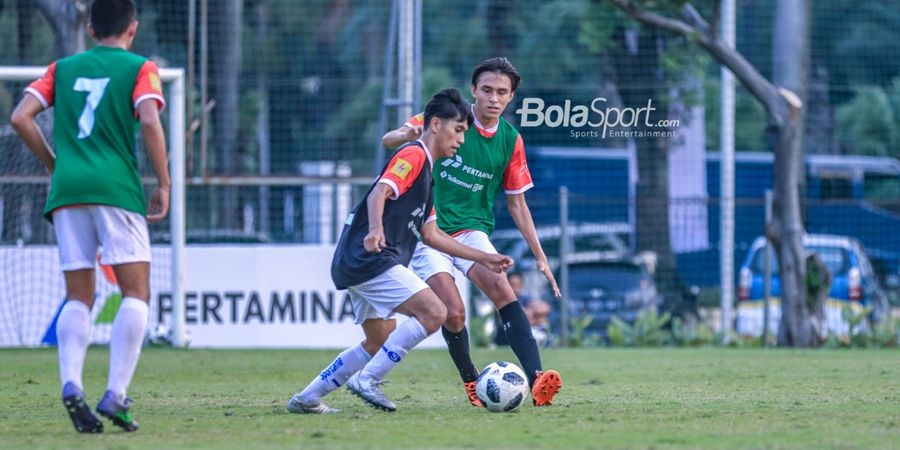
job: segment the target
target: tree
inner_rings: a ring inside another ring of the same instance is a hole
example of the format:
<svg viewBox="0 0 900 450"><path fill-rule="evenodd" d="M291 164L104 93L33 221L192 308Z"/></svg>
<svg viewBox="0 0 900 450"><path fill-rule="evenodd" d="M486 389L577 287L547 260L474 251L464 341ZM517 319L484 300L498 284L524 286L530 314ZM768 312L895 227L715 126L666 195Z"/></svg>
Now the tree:
<svg viewBox="0 0 900 450"><path fill-rule="evenodd" d="M669 6L678 6L681 20L653 12L634 0L611 0L613 4L632 18L642 23L692 40L733 73L736 77L766 109L775 158L773 221L766 233L772 241L779 261L783 310L782 326L784 334L780 344L804 347L814 345L814 335L810 320L810 311L806 300L805 277L805 262L802 238L804 231L801 219L798 168L802 161L802 150L799 144L798 126L801 120L802 100L788 88L774 84L768 80L740 53L727 45L719 36L717 7L711 24L689 3L673 0ZM782 80L793 80L792 76L785 75ZM803 48L792 47L797 52Z"/></svg>
<svg viewBox="0 0 900 450"><path fill-rule="evenodd" d="M37 0L36 5L42 14L52 26L55 39L55 51L57 58L68 56L85 50L85 32L88 15L88 8L84 1L80 0L69 1L53 0Z"/></svg>
<svg viewBox="0 0 900 450"><path fill-rule="evenodd" d="M238 143L239 117L239 78L241 66L242 18L243 0L218 0L213 2L210 11L210 76L211 98L215 100L216 106L212 113L213 144L212 150L216 156L216 169L220 174L233 175L239 171ZM231 185L223 189L224 195L220 219L221 226L227 229L236 229L240 215L237 189Z"/></svg>

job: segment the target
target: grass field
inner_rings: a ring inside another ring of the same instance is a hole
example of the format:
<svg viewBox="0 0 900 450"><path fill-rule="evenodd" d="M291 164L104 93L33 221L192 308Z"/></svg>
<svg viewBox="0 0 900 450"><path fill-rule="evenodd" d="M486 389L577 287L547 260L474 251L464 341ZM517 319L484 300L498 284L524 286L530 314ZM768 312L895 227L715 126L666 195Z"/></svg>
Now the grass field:
<svg viewBox="0 0 900 450"><path fill-rule="evenodd" d="M743 349L649 350L582 349L545 351L545 365L560 370L565 384L553 407L537 409L528 405L517 413L495 414L469 407L449 358L443 351L414 351L390 377L385 393L398 403L399 410L392 414L372 410L343 389L331 394L328 403L344 410L343 414L327 416L293 415L284 408L289 397L333 357L336 352L287 350L237 351L146 349L130 394L135 398L134 414L141 424L139 432L125 435L108 423L103 435L80 435L74 432L59 399L55 349L5 350L0 350L0 448L146 448L157 449L180 448L610 448L900 448L900 351L807 351ZM90 349L85 376L89 401L96 402L105 387L107 350ZM477 364L515 359L508 350L475 351Z"/></svg>

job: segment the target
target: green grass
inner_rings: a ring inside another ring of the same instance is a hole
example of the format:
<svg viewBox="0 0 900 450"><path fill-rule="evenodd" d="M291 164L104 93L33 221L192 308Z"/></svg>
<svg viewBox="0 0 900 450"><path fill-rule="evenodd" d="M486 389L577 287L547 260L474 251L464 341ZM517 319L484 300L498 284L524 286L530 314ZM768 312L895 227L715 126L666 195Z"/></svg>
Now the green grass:
<svg viewBox="0 0 900 450"><path fill-rule="evenodd" d="M136 402L133 412L142 429L126 435L107 423L104 435L79 435L73 430L60 401L55 349L15 350L0 350L0 447L7 448L297 448L701 448L900 448L900 351L700 349L625 350L591 349L545 351L545 365L562 373L565 385L552 408L525 407L517 413L495 414L469 407L448 355L442 351L414 351L390 376L384 391L400 408L393 414L372 410L342 388L328 397L328 403L345 411L333 416L292 415L285 410L286 400L335 356L335 351L266 350L236 351L146 349L130 392ZM85 376L89 401L95 403L105 387L107 350L90 349ZM516 360L508 350L482 351L473 355L480 366L494 360Z"/></svg>

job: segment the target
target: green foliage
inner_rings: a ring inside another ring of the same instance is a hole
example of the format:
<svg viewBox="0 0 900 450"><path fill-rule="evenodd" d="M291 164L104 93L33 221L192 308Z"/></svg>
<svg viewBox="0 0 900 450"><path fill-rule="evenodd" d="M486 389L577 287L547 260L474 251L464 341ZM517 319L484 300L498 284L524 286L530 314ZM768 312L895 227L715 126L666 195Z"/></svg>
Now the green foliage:
<svg viewBox="0 0 900 450"><path fill-rule="evenodd" d="M687 324L679 317L673 317L671 323L671 334L673 343L682 347L695 347L711 345L715 343L715 335L711 328L702 322L694 322Z"/></svg>
<svg viewBox="0 0 900 450"><path fill-rule="evenodd" d="M596 346L600 343L599 339L596 335L586 336L585 332L592 322L594 317L586 315L580 318L572 318L570 321L570 330L569 341L568 343L570 347L581 347Z"/></svg>
<svg viewBox="0 0 900 450"><path fill-rule="evenodd" d="M891 100L882 88L875 86L869 86L856 89L856 94L852 100L838 108L837 115L839 137L843 146L852 149L854 154L878 156L890 156L893 152L893 147L897 140L897 134L895 112L891 104Z"/></svg>
<svg viewBox="0 0 900 450"><path fill-rule="evenodd" d="M654 308L641 312L632 326L617 317L613 318L607 329L607 333L612 346L631 347L638 347L661 346L669 342L671 335L665 328L671 317L669 313L658 315Z"/></svg>
<svg viewBox="0 0 900 450"><path fill-rule="evenodd" d="M768 122L765 110L755 98L744 88L738 82L735 89L735 122L739 125L735 127L735 150L740 151L768 151L769 147L766 141L766 130ZM720 145L721 103L721 84L717 78L707 78L704 84L704 104L706 128L706 141L707 149L719 151Z"/></svg>
<svg viewBox="0 0 900 450"><path fill-rule="evenodd" d="M849 324L849 333L845 336L839 336L830 331L823 344L825 348L887 348L900 346L900 335L898 331L900 320L886 320L881 323L872 324L867 328L861 328L860 325L867 320L872 310L871 305L856 314L848 304L842 311L842 319Z"/></svg>
<svg viewBox="0 0 900 450"><path fill-rule="evenodd" d="M486 327L489 322L493 320L493 314L483 315L485 316L472 315L469 319L469 333L471 345L474 347L488 347L491 342L491 335L486 332Z"/></svg>

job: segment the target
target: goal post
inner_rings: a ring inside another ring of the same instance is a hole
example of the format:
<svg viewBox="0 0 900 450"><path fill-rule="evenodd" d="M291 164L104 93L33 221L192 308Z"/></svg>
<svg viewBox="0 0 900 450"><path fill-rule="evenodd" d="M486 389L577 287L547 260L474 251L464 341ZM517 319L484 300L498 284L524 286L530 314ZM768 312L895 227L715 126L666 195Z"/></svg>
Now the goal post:
<svg viewBox="0 0 900 450"><path fill-rule="evenodd" d="M185 261L185 151L185 71L181 68L160 68L160 77L165 85L164 94L167 99L168 121L168 141L169 163L171 181L169 218L170 224L170 288L172 303L171 327L173 336L173 345L177 347L186 347L184 299ZM47 67L0 66L0 82L13 81L30 81L40 78L44 73ZM13 174L0 174L0 178L7 178L13 181L49 183L49 177L22 176L18 177ZM20 345L30 345L21 341ZM18 300L10 299L13 303Z"/></svg>

